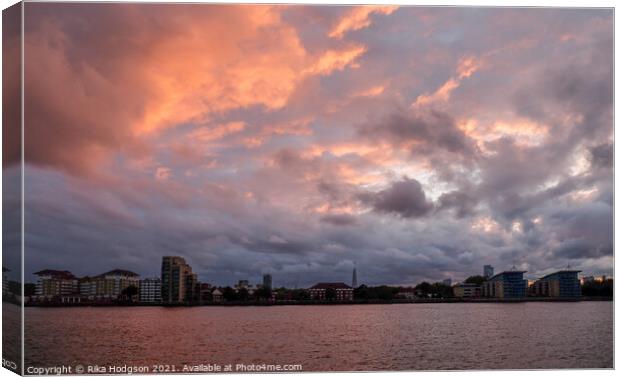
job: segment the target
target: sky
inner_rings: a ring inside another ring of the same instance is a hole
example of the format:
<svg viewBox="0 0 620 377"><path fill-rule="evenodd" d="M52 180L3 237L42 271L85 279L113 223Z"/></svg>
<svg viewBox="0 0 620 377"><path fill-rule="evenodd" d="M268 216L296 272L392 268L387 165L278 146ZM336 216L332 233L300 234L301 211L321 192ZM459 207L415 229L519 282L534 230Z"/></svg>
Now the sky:
<svg viewBox="0 0 620 377"><path fill-rule="evenodd" d="M588 275L613 274L613 217L612 10L574 9L447 8L380 6L330 6L63 4L27 3L25 18L25 171L26 281L40 268L66 269L81 277L121 267L146 276L158 276L163 255L183 255L202 281L228 286L243 278L257 283L263 273L271 273L276 286L305 287L319 281L349 281L356 265L360 284L414 285L422 281L459 280L482 272L482 265L492 264L497 272L516 266L532 278L570 266ZM15 163L5 174L18 174Z"/></svg>

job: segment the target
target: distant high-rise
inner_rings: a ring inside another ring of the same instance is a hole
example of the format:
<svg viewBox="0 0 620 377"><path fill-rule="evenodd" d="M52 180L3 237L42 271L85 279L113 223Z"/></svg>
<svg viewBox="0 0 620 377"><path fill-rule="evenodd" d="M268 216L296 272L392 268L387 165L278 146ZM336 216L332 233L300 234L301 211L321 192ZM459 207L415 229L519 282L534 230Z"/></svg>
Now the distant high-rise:
<svg viewBox="0 0 620 377"><path fill-rule="evenodd" d="M263 288L271 290L272 288L272 276L269 274L264 274L263 277Z"/></svg>
<svg viewBox="0 0 620 377"><path fill-rule="evenodd" d="M182 257L174 256L165 256L162 261L161 278L161 299L163 303L180 303L194 300L196 294L197 276L193 273L191 268Z"/></svg>
<svg viewBox="0 0 620 377"><path fill-rule="evenodd" d="M483 276L487 278L488 279L494 276L494 267L490 265L484 265L483 270Z"/></svg>
<svg viewBox="0 0 620 377"><path fill-rule="evenodd" d="M357 274L356 267L354 267L352 275L352 286L353 288L357 288Z"/></svg>

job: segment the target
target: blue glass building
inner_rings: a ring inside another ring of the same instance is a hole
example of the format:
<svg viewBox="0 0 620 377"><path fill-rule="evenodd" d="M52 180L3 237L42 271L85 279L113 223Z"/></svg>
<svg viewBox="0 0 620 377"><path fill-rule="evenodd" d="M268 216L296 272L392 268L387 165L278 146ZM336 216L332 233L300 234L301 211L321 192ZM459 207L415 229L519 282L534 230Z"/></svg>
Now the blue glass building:
<svg viewBox="0 0 620 377"><path fill-rule="evenodd" d="M542 295L553 297L581 297L581 287L578 276L579 270L562 270L542 277L534 284L544 287L541 290Z"/></svg>
<svg viewBox="0 0 620 377"><path fill-rule="evenodd" d="M491 277L487 282L483 283L482 295L487 297L508 298L521 298L526 297L527 289L527 281L523 279L523 274L527 271L505 271Z"/></svg>

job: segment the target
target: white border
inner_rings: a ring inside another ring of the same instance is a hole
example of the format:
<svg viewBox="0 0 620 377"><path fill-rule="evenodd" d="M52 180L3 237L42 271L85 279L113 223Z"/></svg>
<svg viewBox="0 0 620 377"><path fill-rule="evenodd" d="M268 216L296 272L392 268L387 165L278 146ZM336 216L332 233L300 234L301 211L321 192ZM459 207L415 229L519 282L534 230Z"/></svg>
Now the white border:
<svg viewBox="0 0 620 377"><path fill-rule="evenodd" d="M242 0L243 3L273 3L318 4L388 4L411 5L450 6L516 7L546 7L550 6L563 7L592 8L596 7L615 8L614 2L607 0L572 1L544 0L526 0L516 1L512 0L496 1L487 0L465 1L461 0L437 1L412 1L394 0L390 1L380 0L369 1L341 0L332 1L328 0L301 1L291 0L286 1L280 0L261 1L257 0ZM372 374L379 376L387 376L395 373L403 375L411 375L415 373L422 373L426 376L481 376L493 373L508 377L516 377L525 374L529 376L580 376L585 370L570 370L536 371L498 371L494 370L482 371L434 372L373 372ZM615 137L615 113L618 105L615 101L618 86L615 71L617 62L616 55L618 40L614 21L614 135ZM228 0L212 1L169 1L135 0L132 2L161 3L235 3L235 1ZM587 370L588 377L609 376L615 374L614 370ZM618 245L618 232L616 232L615 221L619 211L614 201L614 245ZM614 340L618 339L619 331L615 325L618 313L616 309L616 303L614 299ZM22 251L23 251L23 209L24 202L23 191L24 177L22 164ZM11 0L0 0L3 10L17 2ZM5 369L0 367L0 377L7 377L16 375ZM620 158L615 152L616 146L614 137L614 166L620 166L619 162ZM620 352L614 342L614 365L619 358ZM614 169L614 199L617 193L616 177ZM322 373L329 377L343 374L342 373ZM22 90L22 124L24 115L23 100L23 87ZM105 2L128 2L126 1L110 0ZM614 271L616 271L617 263L614 257ZM60 2L79 2L72 0L59 1ZM288 376L298 376L299 374L283 374ZM22 311L22 336L23 334L23 309ZM22 252L22 276L24 261ZM103 2L105 1L80 1L84 2ZM24 24L22 12L22 34ZM277 376L274 374L264 374L268 376ZM1 149L1 132L0 134L0 153ZM0 174L0 186L2 183L2 178ZM0 228L3 223L0 217ZM22 70L22 86L23 84L23 68ZM22 47L22 62L24 52ZM24 136L22 131L22 146ZM24 150L22 147L22 162ZM22 351L22 366L24 354ZM231 376L241 376L239 373Z"/></svg>

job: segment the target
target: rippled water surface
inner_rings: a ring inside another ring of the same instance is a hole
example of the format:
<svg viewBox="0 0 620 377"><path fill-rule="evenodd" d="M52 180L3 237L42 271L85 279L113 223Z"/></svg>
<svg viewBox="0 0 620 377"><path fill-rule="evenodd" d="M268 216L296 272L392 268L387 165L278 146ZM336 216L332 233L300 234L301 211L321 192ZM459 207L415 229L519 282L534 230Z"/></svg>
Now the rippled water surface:
<svg viewBox="0 0 620 377"><path fill-rule="evenodd" d="M26 366L82 365L217 364L301 364L304 371L350 370L387 370L521 368L612 368L613 336L612 302L542 303L528 302L511 304L483 303L322 306L222 307L169 308L151 307L59 308L26 308Z"/></svg>

